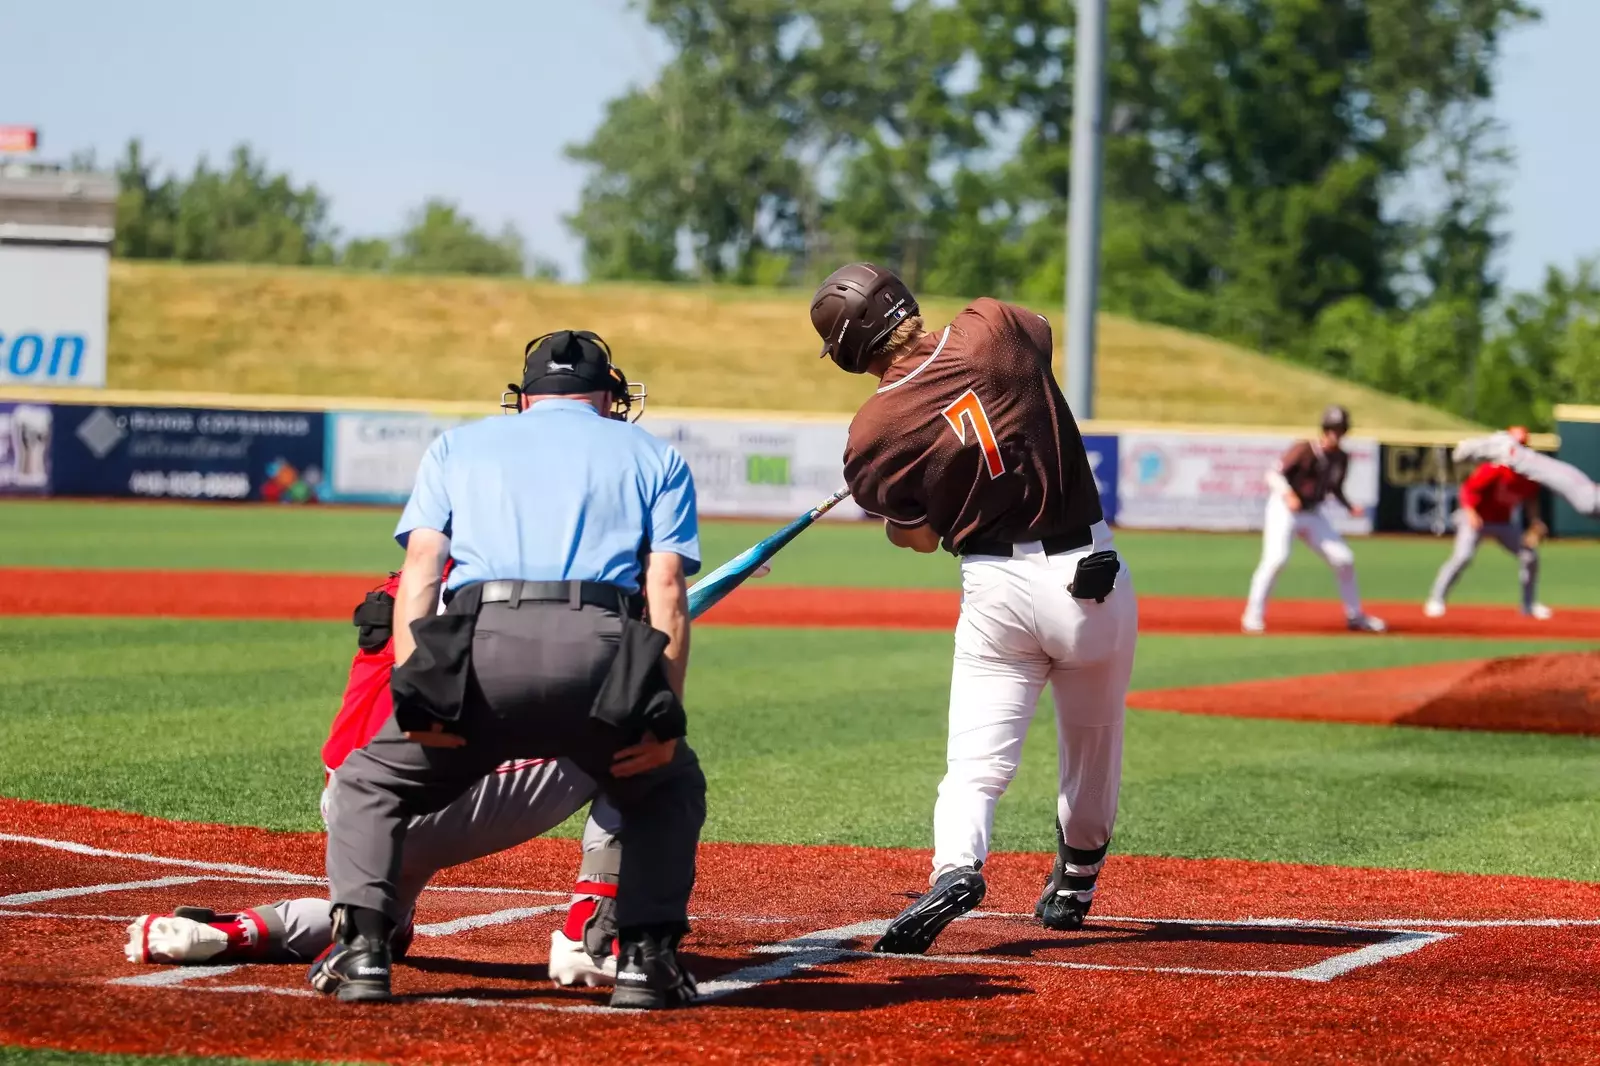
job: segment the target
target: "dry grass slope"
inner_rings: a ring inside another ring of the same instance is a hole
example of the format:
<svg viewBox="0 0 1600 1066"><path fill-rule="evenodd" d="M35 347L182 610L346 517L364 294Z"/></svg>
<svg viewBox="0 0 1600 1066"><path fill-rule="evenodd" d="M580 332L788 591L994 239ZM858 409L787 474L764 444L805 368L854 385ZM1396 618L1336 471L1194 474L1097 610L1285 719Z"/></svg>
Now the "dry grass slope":
<svg viewBox="0 0 1600 1066"><path fill-rule="evenodd" d="M817 358L802 293L641 285L568 286L516 280L374 276L319 270L116 262L111 279L110 387L130 389L491 401L518 372L525 340L538 333L565 327L594 329L613 344L619 364L650 387L652 400L665 406L851 412L868 390L869 381L840 374ZM1361 427L1449 429L1468 425L1452 416L1208 339L1107 315L1101 317L1097 415L1104 420L1181 423L1305 424L1315 419L1323 404L1342 401ZM931 323L943 323L960 308L956 300L929 300L924 313ZM1044 308L1059 332L1061 319L1056 309Z"/></svg>

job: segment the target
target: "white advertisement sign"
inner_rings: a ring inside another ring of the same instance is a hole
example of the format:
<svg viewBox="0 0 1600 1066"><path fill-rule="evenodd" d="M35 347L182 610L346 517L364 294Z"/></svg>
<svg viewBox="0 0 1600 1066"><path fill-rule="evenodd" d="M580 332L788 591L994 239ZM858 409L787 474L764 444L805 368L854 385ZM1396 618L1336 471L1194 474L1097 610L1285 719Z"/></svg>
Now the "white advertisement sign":
<svg viewBox="0 0 1600 1066"><path fill-rule="evenodd" d="M846 427L843 423L729 421L718 419L683 419L648 415L639 425L677 448L694 473L700 512L707 516L790 518L808 509L841 486ZM474 418L399 412L333 412L329 414L326 499L337 502L401 504L409 497L422 456L439 435ZM862 517L862 511L848 500L831 511L830 517Z"/></svg>
<svg viewBox="0 0 1600 1066"><path fill-rule="evenodd" d="M647 416L640 425L680 450L694 475L701 515L791 518L809 509L843 485L843 458L847 429L846 423L732 421L717 419L682 419ZM828 514L830 518L862 518L864 512L848 499Z"/></svg>
<svg viewBox="0 0 1600 1066"><path fill-rule="evenodd" d="M443 433L475 418L402 412L331 412L326 442L327 499L338 502L385 503L403 504L409 497L420 462L431 443Z"/></svg>
<svg viewBox="0 0 1600 1066"><path fill-rule="evenodd" d="M1125 527L1218 530L1257 530L1261 528L1269 489L1264 477L1294 441L1290 437L1188 433L1131 432L1121 434L1118 524ZM1378 444L1372 440L1347 439L1343 445L1351 460L1343 492L1352 504L1366 508L1366 516L1357 520L1332 499L1323 509L1336 528L1347 534L1364 534L1372 532L1372 512L1378 500Z"/></svg>
<svg viewBox="0 0 1600 1066"><path fill-rule="evenodd" d="M103 247L54 247L20 244L0 244L0 382L40 386L75 386L104 387L106 379L106 354L109 252Z"/></svg>

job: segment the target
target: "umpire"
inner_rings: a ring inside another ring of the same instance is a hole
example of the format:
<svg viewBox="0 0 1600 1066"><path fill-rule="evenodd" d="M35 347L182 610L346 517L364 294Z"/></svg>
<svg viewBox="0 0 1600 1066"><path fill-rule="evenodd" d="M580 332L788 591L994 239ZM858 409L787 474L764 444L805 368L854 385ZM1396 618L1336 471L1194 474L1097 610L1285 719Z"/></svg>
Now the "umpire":
<svg viewBox="0 0 1600 1066"><path fill-rule="evenodd" d="M330 794L327 869L335 911L335 942L310 973L313 987L349 1002L390 998L390 935L399 916L395 888L409 818L440 810L505 759L570 757L595 779L622 814L618 910L618 971L613 1006L656 1008L688 1003L695 995L694 981L678 964L704 812L705 778L687 742L682 696L691 642L685 578L700 567L695 494L691 473L677 451L626 420L631 390L602 340L590 332L561 331L528 344L522 386L510 386L516 416L487 419L448 431L428 449L395 536L407 553L395 608L394 717L340 767ZM444 613L436 613L444 567L455 559L443 592Z"/></svg>

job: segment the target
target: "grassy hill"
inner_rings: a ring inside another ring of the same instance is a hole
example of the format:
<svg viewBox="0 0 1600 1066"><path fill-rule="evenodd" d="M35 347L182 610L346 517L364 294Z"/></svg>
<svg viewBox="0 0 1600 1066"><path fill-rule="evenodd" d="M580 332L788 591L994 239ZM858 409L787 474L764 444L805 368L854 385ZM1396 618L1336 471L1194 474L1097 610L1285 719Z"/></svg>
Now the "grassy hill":
<svg viewBox="0 0 1600 1066"><path fill-rule="evenodd" d="M108 383L112 388L331 396L340 395L493 402L520 370L523 345L533 335L559 328L589 328L606 337L629 376L648 382L652 402L661 406L851 412L872 385L822 362L805 312L809 292L612 284L571 286L515 280L382 276L304 269L115 262L112 267ZM1455 417L1206 338L1108 315L1100 317L1097 416L1101 420L1182 423L1307 424L1331 401L1347 404L1360 428L1451 429L1468 425ZM930 299L923 306L929 324L942 324L962 306L959 300ZM1060 308L1040 309L1061 332Z"/></svg>

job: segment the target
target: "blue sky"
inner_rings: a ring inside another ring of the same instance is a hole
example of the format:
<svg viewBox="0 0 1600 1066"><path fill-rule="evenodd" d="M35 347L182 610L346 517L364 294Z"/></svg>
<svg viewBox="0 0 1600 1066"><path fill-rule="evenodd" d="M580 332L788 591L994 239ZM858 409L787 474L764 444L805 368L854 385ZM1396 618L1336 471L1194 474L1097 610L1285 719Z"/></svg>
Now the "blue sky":
<svg viewBox="0 0 1600 1066"><path fill-rule="evenodd" d="M349 234L392 233L408 210L432 194L454 199L490 226L514 220L534 248L576 275L580 249L560 221L575 205L583 172L563 158L562 148L593 130L609 97L651 78L667 51L623 0L279 0L268 5L208 0L51 0L47 3L0 0L0 38L9 44L0 71L0 120L41 126L47 158L90 146L108 161L136 134L162 162L186 171L203 152L218 160L241 139L263 151L273 166L320 185L332 197L335 220ZM1594 191L1600 166L1600 70L1592 52L1600 36L1600 0L1541 0L1547 19L1508 42L1498 106L1519 161L1508 195L1510 242L1502 262L1512 286L1536 285L1547 263L1569 265L1581 255L1600 254L1600 214Z"/></svg>

